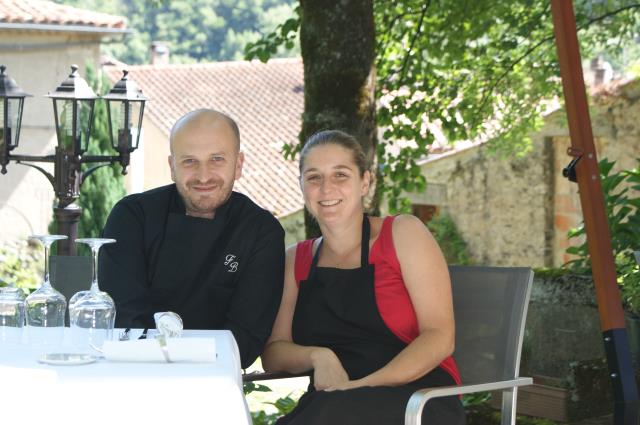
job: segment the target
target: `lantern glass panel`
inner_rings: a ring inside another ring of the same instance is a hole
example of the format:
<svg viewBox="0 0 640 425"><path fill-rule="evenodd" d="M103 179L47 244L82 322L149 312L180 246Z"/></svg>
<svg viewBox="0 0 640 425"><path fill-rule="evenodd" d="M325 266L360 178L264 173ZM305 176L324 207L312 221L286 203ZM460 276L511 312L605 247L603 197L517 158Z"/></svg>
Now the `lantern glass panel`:
<svg viewBox="0 0 640 425"><path fill-rule="evenodd" d="M69 153L77 154L85 152L87 148L90 134L94 100L80 100L72 99L58 98L54 100L56 118L56 122L58 138L58 145ZM74 105L76 109L76 113L74 116Z"/></svg>
<svg viewBox="0 0 640 425"><path fill-rule="evenodd" d="M137 148L141 114L141 108L142 102L137 101L133 101L109 100L110 128L112 135L113 147L117 150L123 152L127 151L130 152Z"/></svg>
<svg viewBox="0 0 640 425"><path fill-rule="evenodd" d="M68 152L73 152L75 130L74 132L74 126L77 125L74 121L73 111L74 103L74 99L54 99L54 103L56 118L56 127L58 138L58 146Z"/></svg>
<svg viewBox="0 0 640 425"><path fill-rule="evenodd" d="M131 126L132 148L137 150L140 135L142 114L142 108L143 102L139 101L133 101L129 103L130 107Z"/></svg>
<svg viewBox="0 0 640 425"><path fill-rule="evenodd" d="M108 100L107 103L108 109L109 123L109 127L111 135L112 144L113 148L117 150L121 142L119 137L121 126L121 116L123 112L124 108L124 102L119 100Z"/></svg>
<svg viewBox="0 0 640 425"><path fill-rule="evenodd" d="M0 104L0 150L4 149L5 143L4 137L5 135L5 122L6 122L4 113L5 109L5 104L6 100L5 99L1 99Z"/></svg>
<svg viewBox="0 0 640 425"><path fill-rule="evenodd" d="M0 147L4 149L4 144L7 143L9 149L12 149L18 145L21 122L22 110L24 99L19 97L14 98L7 98L0 100Z"/></svg>
<svg viewBox="0 0 640 425"><path fill-rule="evenodd" d="M88 147L88 143L90 139L90 135L92 124L94 100L78 100L78 119L76 123L77 128L76 133L80 138L80 148L81 152L85 152Z"/></svg>

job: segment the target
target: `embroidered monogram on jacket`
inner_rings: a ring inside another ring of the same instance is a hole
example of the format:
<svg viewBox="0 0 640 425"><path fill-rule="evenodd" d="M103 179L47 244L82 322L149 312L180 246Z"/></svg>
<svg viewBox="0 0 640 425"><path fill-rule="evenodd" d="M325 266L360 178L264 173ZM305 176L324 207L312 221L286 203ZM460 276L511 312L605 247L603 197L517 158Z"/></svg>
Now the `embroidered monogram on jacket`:
<svg viewBox="0 0 640 425"><path fill-rule="evenodd" d="M238 267L238 262L233 260L237 259L236 258L236 255L231 254L227 254L225 258L224 264L229 267L228 268L227 272L231 272L232 273L236 272Z"/></svg>

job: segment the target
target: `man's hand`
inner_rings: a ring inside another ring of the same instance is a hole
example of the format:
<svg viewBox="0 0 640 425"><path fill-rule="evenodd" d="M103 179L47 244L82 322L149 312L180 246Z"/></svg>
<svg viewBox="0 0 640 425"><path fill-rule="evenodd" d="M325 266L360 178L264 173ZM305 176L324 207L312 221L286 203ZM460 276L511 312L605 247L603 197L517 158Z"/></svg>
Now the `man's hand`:
<svg viewBox="0 0 640 425"><path fill-rule="evenodd" d="M314 386L316 390L325 390L325 389L349 382L349 378L340 361L333 351L327 348L319 348L311 354L311 359L314 370Z"/></svg>

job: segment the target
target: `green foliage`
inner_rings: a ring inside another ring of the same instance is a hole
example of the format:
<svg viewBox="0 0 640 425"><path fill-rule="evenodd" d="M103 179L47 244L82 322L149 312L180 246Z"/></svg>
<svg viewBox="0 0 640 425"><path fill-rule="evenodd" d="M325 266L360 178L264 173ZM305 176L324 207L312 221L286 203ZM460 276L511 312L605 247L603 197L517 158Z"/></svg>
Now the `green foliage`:
<svg viewBox="0 0 640 425"><path fill-rule="evenodd" d="M481 405L489 402L491 398L491 392L479 392L475 393L466 394L462 396L462 402L464 407L467 408L471 406Z"/></svg>
<svg viewBox="0 0 640 425"><path fill-rule="evenodd" d="M30 292L39 286L43 277L43 252L41 246L32 246L25 242L17 242L0 247L0 286L13 285L22 289L26 292Z"/></svg>
<svg viewBox="0 0 640 425"><path fill-rule="evenodd" d="M245 395L251 394L253 392L269 392L272 390L269 387L261 384L257 384L253 382L247 382L243 384L243 390Z"/></svg>
<svg viewBox="0 0 640 425"><path fill-rule="evenodd" d="M407 210L409 203L404 196L405 192L425 190L425 182L417 165L428 153L428 149L435 139L433 128L439 128L449 142L473 139L486 139L494 149L504 155L523 155L529 148L529 133L540 126L544 102L561 94L549 0L517 0L506 2L487 0L464 2L453 0L375 0L374 5L376 32L378 125L385 130L377 148L377 160L384 178L379 184L392 212ZM629 45L639 29L640 4L629 0L612 0L605 2L582 0L574 2L582 54L585 59L602 52L608 60L620 60L624 47ZM300 25L299 17L294 17L279 27L276 32L247 47L247 58L258 57L263 61L282 43L293 38ZM295 147L288 147L286 154L290 156L298 152Z"/></svg>
<svg viewBox="0 0 640 425"><path fill-rule="evenodd" d="M296 7L293 11L295 15L276 27L274 31L253 42L246 43L244 50L244 55L247 60L258 59L265 63L272 57L276 55L280 49L277 47L284 46L286 50L292 50L296 45L300 23L300 8Z"/></svg>
<svg viewBox="0 0 640 425"><path fill-rule="evenodd" d="M626 305L635 315L640 316L640 268L634 260L630 259L628 255L621 254L621 255L616 256L616 265L618 277L618 282L620 286L623 300Z"/></svg>
<svg viewBox="0 0 640 425"><path fill-rule="evenodd" d="M255 425L272 425L280 417L292 411L297 404L298 400L291 397L291 393L287 396L279 398L274 402L269 404L273 405L276 409L276 412L272 413L268 413L262 410L254 412L251 412L252 422ZM244 383L244 390L245 396L253 392L268 392L272 391L269 387L261 384L256 384L252 382Z"/></svg>
<svg viewBox="0 0 640 425"><path fill-rule="evenodd" d="M436 125L449 142L481 138L491 140L492 147L504 155L523 154L529 149L528 133L542 125L543 100L560 95L559 69L557 64L549 2L545 0L522 0L507 2L484 0L472 2L446 1L382 1L375 2L378 31L378 90L381 103L378 113L378 123L385 131L378 149L378 159L386 177L384 190L392 208L402 208L402 191L423 190L422 176L410 172L420 159L426 156L435 136L427 123ZM622 41L629 40L637 26L638 10L629 9L612 15L606 20L597 20L631 2L612 1L595 4L588 2L576 2L578 26L590 29L580 33L582 53L586 57L614 37ZM628 28L620 32L621 22Z"/></svg>
<svg viewBox="0 0 640 425"><path fill-rule="evenodd" d="M134 31L124 41L111 43L103 47L107 53L126 63L133 64L150 63L150 46L153 41L167 42L170 48L170 62L175 63L185 63L205 61L242 60L244 45L260 38L264 34L273 31L277 24L292 14L294 0L85 0L58 0L58 2L83 8L127 17L127 26ZM293 50L289 51L274 51L272 56L285 55L291 56L299 53L294 39L283 41Z"/></svg>
<svg viewBox="0 0 640 425"><path fill-rule="evenodd" d="M569 269L563 268L554 268L543 267L539 268L535 268L533 269L535 277L545 280L548 279L552 279L567 275L571 273Z"/></svg>
<svg viewBox="0 0 640 425"><path fill-rule="evenodd" d="M427 226L440 246L448 265L449 264L465 265L470 264L470 259L467 250L467 245L452 218L446 214L441 214L428 221Z"/></svg>
<svg viewBox="0 0 640 425"><path fill-rule="evenodd" d="M599 162L599 168L605 203L605 210L608 222L618 279L622 293L623 300L629 309L636 314L640 315L640 269L632 252L640 247L640 182L640 166L630 170L624 170L617 172L612 172L615 162L609 161L605 158ZM590 273L591 267L587 243L585 239L580 245L567 248L566 252L578 257L564 265L577 272ZM567 236L571 239L581 238L587 234L583 223L579 228L570 230Z"/></svg>
<svg viewBox="0 0 640 425"><path fill-rule="evenodd" d="M253 425L269 425L274 424L277 419L293 410L297 404L297 400L292 398L289 395L284 397L280 398L271 404L278 410L274 413L266 413L265 411L251 412L252 419Z"/></svg>

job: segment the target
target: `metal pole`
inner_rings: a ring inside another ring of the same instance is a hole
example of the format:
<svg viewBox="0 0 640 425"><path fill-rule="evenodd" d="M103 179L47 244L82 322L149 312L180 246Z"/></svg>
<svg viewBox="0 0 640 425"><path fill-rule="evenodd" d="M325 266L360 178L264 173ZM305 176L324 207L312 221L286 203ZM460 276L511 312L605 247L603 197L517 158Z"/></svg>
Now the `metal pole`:
<svg viewBox="0 0 640 425"><path fill-rule="evenodd" d="M619 425L637 425L639 419L637 386L635 380L635 372L632 365L621 300L616 280L616 272L598 167L598 163L594 143L582 70L575 18L571 0L551 0L551 6L555 36L572 147L569 150L569 154L579 159L575 163L575 168L585 226L595 288L606 355L614 393L614 424Z"/></svg>
<svg viewBox="0 0 640 425"><path fill-rule="evenodd" d="M54 192L56 193L57 203L54 209L54 214L57 224L57 233L67 235L68 239L59 241L56 248L58 255L76 255L75 240L77 237L77 226L81 215L82 209L74 202L79 198L80 192L80 185L82 181L81 162L81 156L66 152L64 148L57 146L55 151L54 174Z"/></svg>
<svg viewBox="0 0 640 425"><path fill-rule="evenodd" d="M68 256L76 256L76 245L74 241L78 238L77 231L78 223L80 219L82 211L82 208L74 203L65 206L57 205L53 208L56 222L57 222L57 233L68 236L68 239L58 241L56 245L57 255Z"/></svg>

